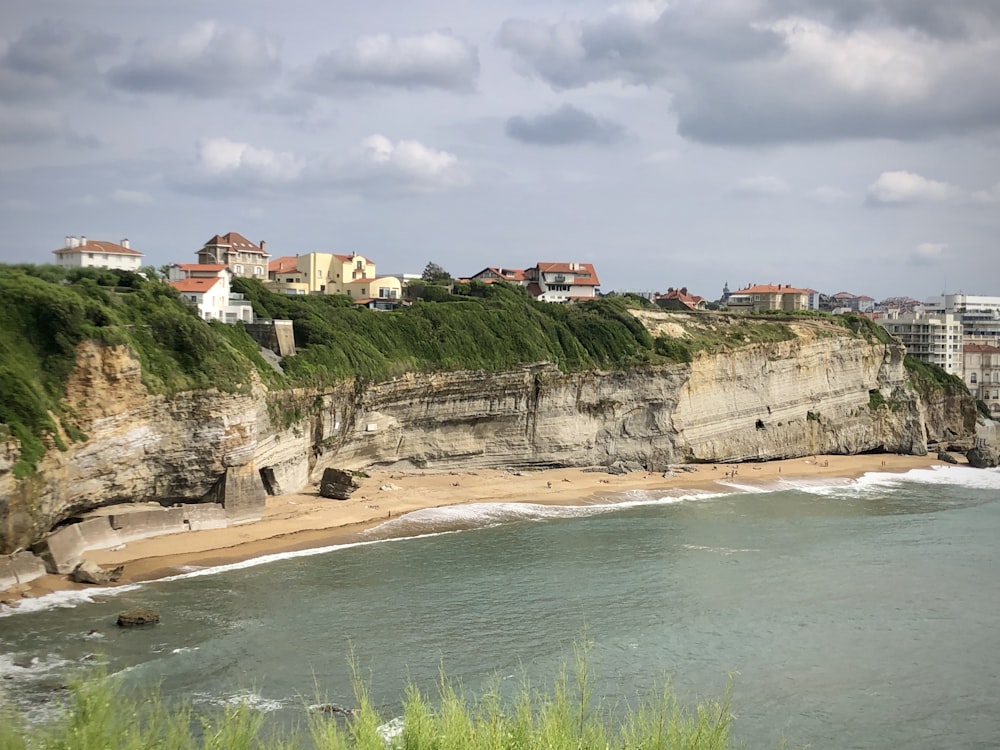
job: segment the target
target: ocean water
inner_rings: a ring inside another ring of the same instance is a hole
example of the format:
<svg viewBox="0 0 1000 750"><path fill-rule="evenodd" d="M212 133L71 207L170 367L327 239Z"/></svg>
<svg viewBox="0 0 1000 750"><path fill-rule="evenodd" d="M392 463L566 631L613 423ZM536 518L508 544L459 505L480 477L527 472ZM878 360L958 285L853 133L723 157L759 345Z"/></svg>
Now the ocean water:
<svg viewBox="0 0 1000 750"><path fill-rule="evenodd" d="M159 685L163 696L209 706L250 699L279 724L301 726L308 705L320 701L352 706L351 658L370 679L374 697L387 719L397 715L407 681L432 691L442 668L472 694L491 684L549 686L560 665L572 661L574 644L589 640L598 696L617 706L647 695L667 678L683 701L721 695L731 679L735 739L751 749L777 746L825 748L997 748L1000 740L1000 472L955 466L845 480L722 485L712 494L627 493L609 505L569 507L522 504L467 505L412 513L365 533L355 544L276 556L118 589L55 595L0 614L0 691L35 720L52 715L68 673L101 659L130 686ZM157 607L164 621L153 628L122 630L113 624L119 610L141 606Z"/></svg>

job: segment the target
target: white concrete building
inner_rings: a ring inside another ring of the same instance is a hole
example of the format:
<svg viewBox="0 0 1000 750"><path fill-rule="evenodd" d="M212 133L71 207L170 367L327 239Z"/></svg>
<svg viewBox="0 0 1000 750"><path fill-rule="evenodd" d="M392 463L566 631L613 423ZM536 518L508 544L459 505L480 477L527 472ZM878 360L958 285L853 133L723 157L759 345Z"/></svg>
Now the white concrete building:
<svg viewBox="0 0 1000 750"><path fill-rule="evenodd" d="M57 267L82 267L105 268L121 270L137 271L141 268L143 254L131 248L129 239L123 239L118 243L99 240L90 240L86 237L67 236L65 246L54 251Z"/></svg>
<svg viewBox="0 0 1000 750"><path fill-rule="evenodd" d="M965 342L978 342L1000 347L1000 297L994 296L970 295L958 293L943 295L926 303L926 308L929 312L951 314L963 323Z"/></svg>
<svg viewBox="0 0 1000 750"><path fill-rule="evenodd" d="M175 264L168 268L168 283L180 292L181 297L197 308L199 316L205 320L219 320L226 323L241 321L248 323L253 322L253 312L251 304L246 302L241 294L231 292L232 271L226 266L221 264Z"/></svg>
<svg viewBox="0 0 1000 750"><path fill-rule="evenodd" d="M876 321L906 345L907 353L923 361L938 365L951 374L962 375L963 369L963 329L961 321L955 315L922 313L918 314L901 315L894 319L883 319Z"/></svg>

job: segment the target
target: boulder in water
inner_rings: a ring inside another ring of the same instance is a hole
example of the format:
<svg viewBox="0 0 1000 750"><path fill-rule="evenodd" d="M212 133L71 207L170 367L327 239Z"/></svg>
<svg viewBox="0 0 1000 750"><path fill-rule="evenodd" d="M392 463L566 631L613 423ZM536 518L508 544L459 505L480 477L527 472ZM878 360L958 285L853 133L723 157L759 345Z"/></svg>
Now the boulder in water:
<svg viewBox="0 0 1000 750"><path fill-rule="evenodd" d="M157 610L146 608L140 608L119 613L116 624L121 627L131 627L149 625L159 623L160 619L160 615Z"/></svg>
<svg viewBox="0 0 1000 750"><path fill-rule="evenodd" d="M975 468L993 468L998 466L998 456L996 451L984 445L978 445L968 451L966 455L969 465Z"/></svg>
<svg viewBox="0 0 1000 750"><path fill-rule="evenodd" d="M937 459L951 464L957 464L958 462L956 458L951 453L944 451L939 451L937 454Z"/></svg>

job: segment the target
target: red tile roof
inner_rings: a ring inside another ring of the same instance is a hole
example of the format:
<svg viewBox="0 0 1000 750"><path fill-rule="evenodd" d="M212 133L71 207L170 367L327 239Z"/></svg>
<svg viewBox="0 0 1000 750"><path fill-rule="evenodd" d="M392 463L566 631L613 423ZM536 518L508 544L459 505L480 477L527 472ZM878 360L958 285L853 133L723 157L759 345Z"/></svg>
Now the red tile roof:
<svg viewBox="0 0 1000 750"><path fill-rule="evenodd" d="M286 273L290 271L297 270L297 266L298 256L283 256L268 262L268 273Z"/></svg>
<svg viewBox="0 0 1000 750"><path fill-rule="evenodd" d="M538 273L560 273L565 275L574 277L573 284L578 285L586 285L599 286L600 284L595 270L592 264L588 263L565 263L541 262L537 264Z"/></svg>
<svg viewBox="0 0 1000 750"><path fill-rule="evenodd" d="M766 285L754 285L744 289L738 290L732 294L763 294L778 293L799 294L808 295L810 291L803 289L791 287L790 285L777 285L770 284Z"/></svg>
<svg viewBox="0 0 1000 750"><path fill-rule="evenodd" d="M246 252L250 252L265 253L263 249L240 234L235 232L231 232L224 235L216 235L206 242L204 246L228 246Z"/></svg>
<svg viewBox="0 0 1000 750"><path fill-rule="evenodd" d="M196 277L170 282L168 283L182 293L205 293L211 290L220 280L218 277Z"/></svg>
<svg viewBox="0 0 1000 750"><path fill-rule="evenodd" d="M498 280L502 280L519 283L525 280L525 271L522 269L514 269L499 267L487 267L470 278L487 283ZM491 277L483 278L477 278L490 271L499 278L495 279Z"/></svg>
<svg viewBox="0 0 1000 750"><path fill-rule="evenodd" d="M333 253L332 256L343 262L350 262L358 260L362 260L367 263L371 263L371 260L362 255L356 254L349 255L345 254L339 254Z"/></svg>
<svg viewBox="0 0 1000 750"><path fill-rule="evenodd" d="M132 256L141 256L142 253L113 242L93 240L87 239L86 244L82 244L75 247L66 247L53 251L56 254L91 253L95 252L113 254Z"/></svg>
<svg viewBox="0 0 1000 750"><path fill-rule="evenodd" d="M974 343L964 344L963 351L966 353L977 353L1000 354L1000 347L987 344Z"/></svg>

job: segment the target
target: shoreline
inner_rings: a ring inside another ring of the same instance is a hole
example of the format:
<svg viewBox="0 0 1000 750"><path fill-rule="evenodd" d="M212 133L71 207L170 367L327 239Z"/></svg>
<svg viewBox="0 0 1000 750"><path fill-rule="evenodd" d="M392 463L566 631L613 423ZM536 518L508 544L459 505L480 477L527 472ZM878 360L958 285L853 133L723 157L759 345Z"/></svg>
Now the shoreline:
<svg viewBox="0 0 1000 750"><path fill-rule="evenodd" d="M348 501L324 499L315 491L267 497L263 519L222 529L178 533L139 540L112 550L89 550L84 556L107 569L124 564L123 577L111 587L161 579L187 570L237 563L268 555L330 546L368 539L362 533L416 510L481 503L529 503L568 506L612 504L627 491L701 492L722 489L736 493L740 488L727 483L760 484L786 479L856 479L870 472L902 473L915 469L949 465L935 457L888 454L864 454L851 456L824 455L755 463L685 465L673 475L639 472L618 475L574 469L509 471L490 469L463 471L412 470L408 471L372 470ZM60 591L86 590L92 586L72 582L65 576L50 574L22 586L20 592L0 592L0 597L16 606L18 598L36 598Z"/></svg>

